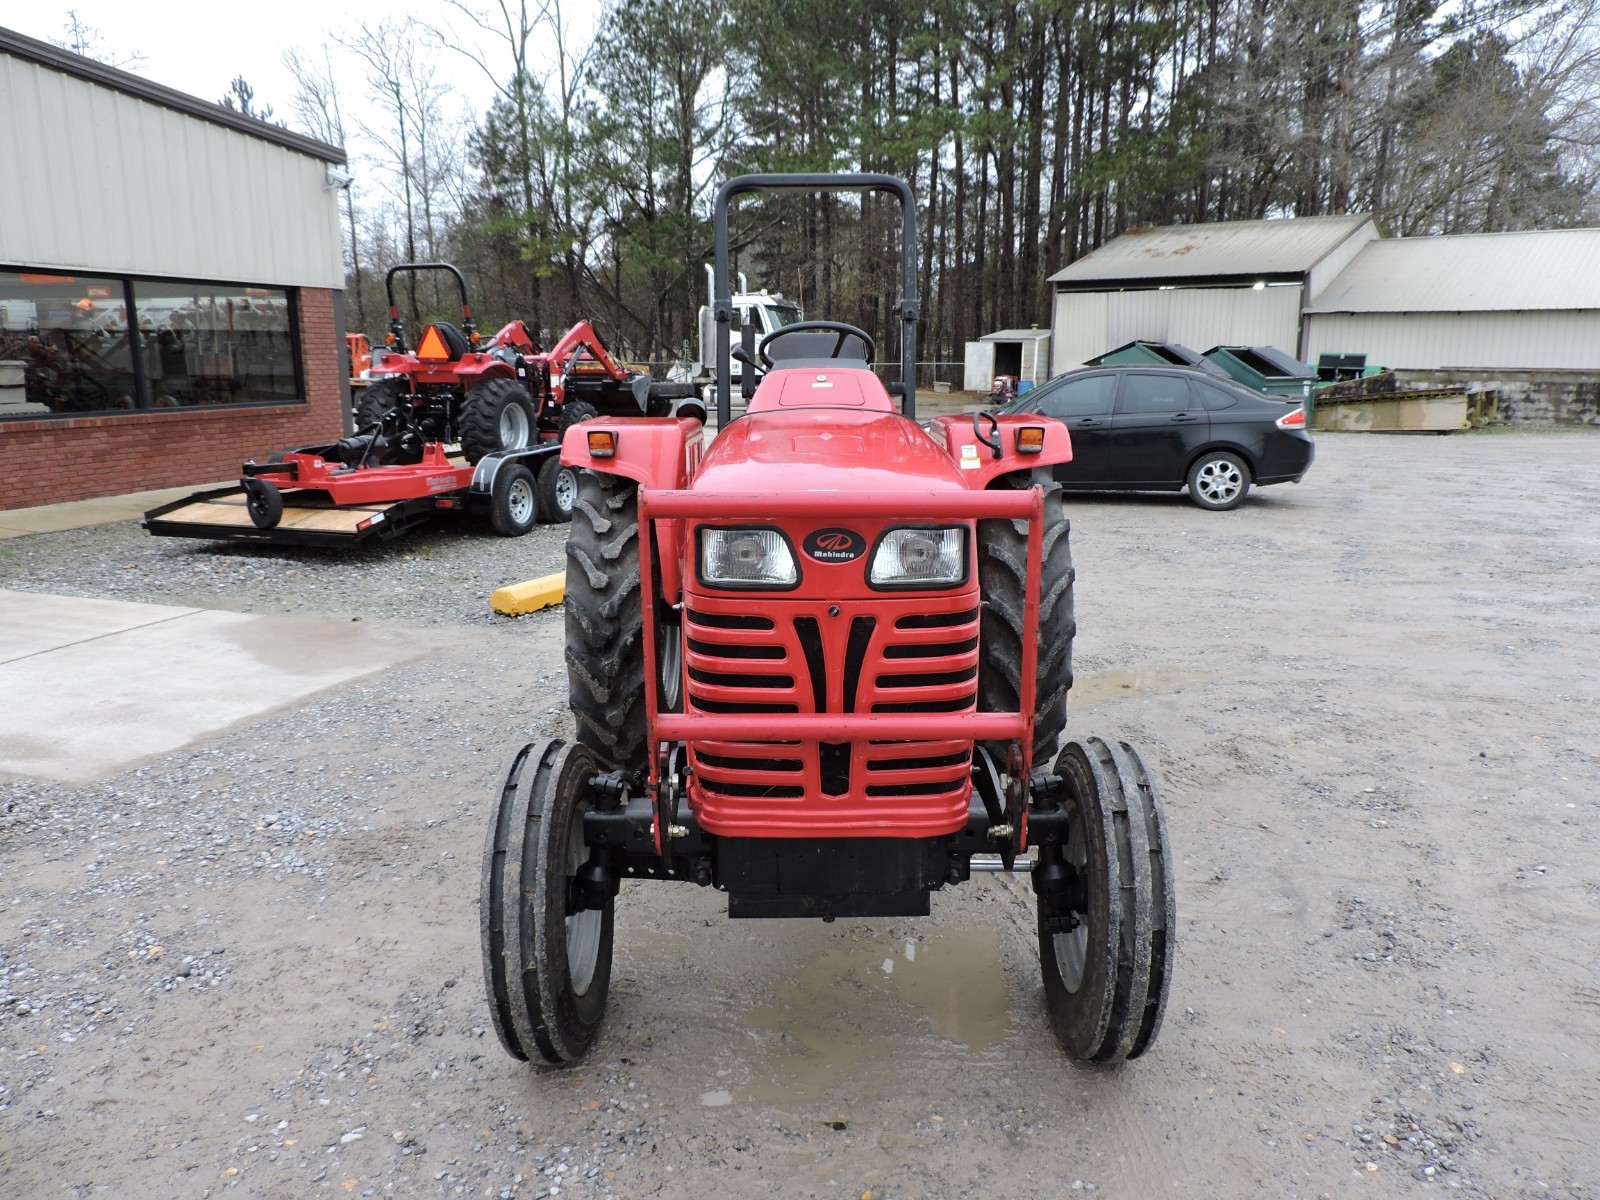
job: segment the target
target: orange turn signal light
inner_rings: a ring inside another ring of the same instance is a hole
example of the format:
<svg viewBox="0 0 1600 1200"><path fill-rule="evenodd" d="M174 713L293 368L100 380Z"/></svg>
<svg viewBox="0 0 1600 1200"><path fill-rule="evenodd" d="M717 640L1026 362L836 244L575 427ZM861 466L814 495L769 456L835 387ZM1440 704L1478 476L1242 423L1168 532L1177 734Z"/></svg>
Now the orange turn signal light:
<svg viewBox="0 0 1600 1200"><path fill-rule="evenodd" d="M588 448L591 456L595 458L609 458L615 456L617 437L616 432L609 430L589 430L587 434Z"/></svg>
<svg viewBox="0 0 1600 1200"><path fill-rule="evenodd" d="M1043 449L1045 437L1045 428L1028 426L1017 429L1016 437L1016 449L1018 453L1033 454L1040 453Z"/></svg>

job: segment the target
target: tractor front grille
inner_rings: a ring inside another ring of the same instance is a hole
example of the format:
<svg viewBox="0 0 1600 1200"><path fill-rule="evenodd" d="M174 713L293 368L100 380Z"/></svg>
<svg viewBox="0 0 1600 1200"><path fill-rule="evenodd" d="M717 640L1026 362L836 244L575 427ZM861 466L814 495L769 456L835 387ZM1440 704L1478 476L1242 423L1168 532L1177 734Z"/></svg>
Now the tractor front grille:
<svg viewBox="0 0 1600 1200"><path fill-rule="evenodd" d="M753 614L749 597L690 596L683 619L687 711L751 716L751 740L694 742L689 745L691 797L705 829L726 835L815 835L868 831L922 835L953 830L965 823L970 783L970 741L803 742L781 740L784 714L973 712L977 706L979 608L975 589L953 595L884 598L841 603L775 600Z"/></svg>

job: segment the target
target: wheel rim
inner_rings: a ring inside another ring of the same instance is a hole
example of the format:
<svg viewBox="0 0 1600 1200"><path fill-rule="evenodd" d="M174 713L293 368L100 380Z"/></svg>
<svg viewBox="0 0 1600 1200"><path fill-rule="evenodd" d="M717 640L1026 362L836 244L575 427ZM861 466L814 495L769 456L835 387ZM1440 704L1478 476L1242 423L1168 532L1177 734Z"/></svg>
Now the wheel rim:
<svg viewBox="0 0 1600 1200"><path fill-rule="evenodd" d="M526 479L517 479L511 484L507 497L509 514L518 525L533 522L536 505L536 499L534 489Z"/></svg>
<svg viewBox="0 0 1600 1200"><path fill-rule="evenodd" d="M1053 947L1062 983L1068 993L1077 994L1083 982L1088 954L1089 914L1079 909L1088 907L1081 902L1069 906L1068 911L1075 922L1071 931L1053 934ZM1064 850L1064 857L1081 879L1088 869L1089 857L1086 831L1081 810L1075 810L1068 828L1068 840ZM1073 890L1079 894L1082 888Z"/></svg>
<svg viewBox="0 0 1600 1200"><path fill-rule="evenodd" d="M553 490L558 507L563 514L570 514L574 506L577 495L577 481L575 472L564 466L558 470Z"/></svg>
<svg viewBox="0 0 1600 1200"><path fill-rule="evenodd" d="M579 996L586 995L593 983L598 966L604 913L599 909L587 909L565 917L566 955L570 981L574 993ZM572 880L588 856L583 833L583 815L587 805L574 807L568 833L566 875L570 896Z"/></svg>
<svg viewBox="0 0 1600 1200"><path fill-rule="evenodd" d="M658 624L657 654L660 689L660 708L665 711L674 712L678 710L681 696L682 656L682 626L674 622Z"/></svg>
<svg viewBox="0 0 1600 1200"><path fill-rule="evenodd" d="M527 416L520 404L510 400L501 411L498 423L499 438L502 449L520 449L528 444L529 424Z"/></svg>
<svg viewBox="0 0 1600 1200"><path fill-rule="evenodd" d="M1226 504L1237 498L1243 483L1243 477L1238 467L1229 460L1218 459L1206 462L1199 469L1196 476L1196 485L1204 499L1213 504Z"/></svg>

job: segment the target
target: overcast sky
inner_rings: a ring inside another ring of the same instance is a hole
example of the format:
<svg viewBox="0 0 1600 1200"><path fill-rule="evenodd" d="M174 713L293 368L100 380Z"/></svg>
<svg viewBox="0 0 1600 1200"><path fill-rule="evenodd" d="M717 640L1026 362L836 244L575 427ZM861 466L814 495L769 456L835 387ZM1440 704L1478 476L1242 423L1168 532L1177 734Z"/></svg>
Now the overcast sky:
<svg viewBox="0 0 1600 1200"><path fill-rule="evenodd" d="M282 63L283 52L293 47L316 56L331 30L353 32L364 20L375 24L386 15L412 15L420 21L445 27L464 24L463 19L440 0L407 0L399 5L348 4L340 0L260 0L254 3L173 4L158 5L139 0L78 0L62 5L36 0L0 0L0 25L44 41L66 42L67 9L77 12L80 23L96 31L97 57L144 77L212 102L223 97L234 77L243 75L255 91L257 102L272 105L276 118L289 120L294 86ZM440 55L450 83L474 113L481 114L489 105L490 87L478 69L459 56ZM578 13L599 11L596 3L567 6ZM360 88L361 76L352 67L351 92ZM141 54L141 61L120 61Z"/></svg>

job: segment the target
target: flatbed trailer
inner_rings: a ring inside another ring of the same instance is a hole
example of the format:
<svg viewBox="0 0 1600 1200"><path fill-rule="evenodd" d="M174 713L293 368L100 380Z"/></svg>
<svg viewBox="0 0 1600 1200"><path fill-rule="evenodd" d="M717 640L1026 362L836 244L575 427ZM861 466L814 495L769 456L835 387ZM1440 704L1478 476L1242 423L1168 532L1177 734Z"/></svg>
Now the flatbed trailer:
<svg viewBox="0 0 1600 1200"><path fill-rule="evenodd" d="M392 540L441 513L487 513L493 500L497 475L506 467L520 464L535 473L546 457L559 455L560 443L550 442L531 447L490 453L474 465L433 445L422 462L412 465L333 471L324 479L303 481L329 483L333 488L288 485L281 488L282 512L275 523L263 529L251 516L251 477L270 468L247 464L246 477L236 486L204 490L147 511L141 524L153 536L198 538L259 544L337 548L374 540ZM393 495L397 490L417 493L390 500L373 496L373 492Z"/></svg>

